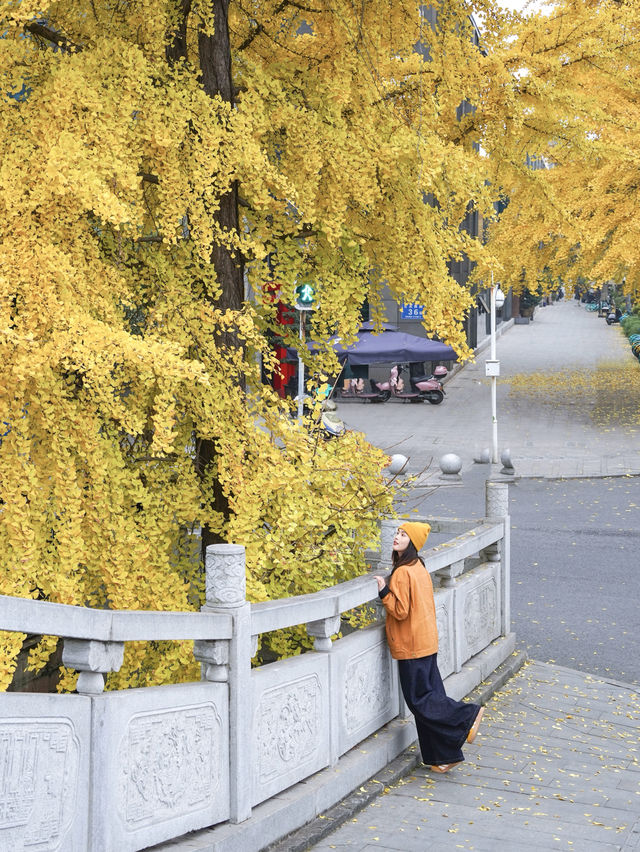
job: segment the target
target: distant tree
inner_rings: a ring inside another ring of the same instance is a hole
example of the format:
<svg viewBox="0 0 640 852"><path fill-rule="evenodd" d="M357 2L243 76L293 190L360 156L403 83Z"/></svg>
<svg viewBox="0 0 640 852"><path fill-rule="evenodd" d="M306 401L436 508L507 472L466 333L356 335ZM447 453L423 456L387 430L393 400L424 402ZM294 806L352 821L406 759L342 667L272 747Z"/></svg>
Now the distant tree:
<svg viewBox="0 0 640 852"><path fill-rule="evenodd" d="M571 287L583 277L600 285L612 279L625 287L626 293L636 293L640 282L640 222L637 212L639 192L637 156L640 138L637 103L640 86L640 6L631 0L557 0L545 6L545 14L534 14L492 33L488 47L496 63L511 72L511 82L503 91L503 105L487 111L487 100L477 119L485 122L483 140L493 167L491 181L502 186L510 202L496 225L490 229L492 254L503 270L503 282L520 288L522 279L532 283L541 279L545 267ZM548 168L530 169L526 157L534 157Z"/></svg>

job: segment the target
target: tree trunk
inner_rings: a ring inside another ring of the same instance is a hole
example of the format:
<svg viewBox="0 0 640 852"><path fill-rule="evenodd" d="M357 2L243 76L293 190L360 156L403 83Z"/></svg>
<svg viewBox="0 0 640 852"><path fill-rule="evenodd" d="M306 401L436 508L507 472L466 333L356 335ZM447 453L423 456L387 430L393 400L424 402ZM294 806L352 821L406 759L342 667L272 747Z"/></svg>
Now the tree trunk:
<svg viewBox="0 0 640 852"><path fill-rule="evenodd" d="M232 65L228 24L228 14L229 0L213 0L214 30L212 36L201 32L198 39L200 67L204 91L211 97L218 95L225 101L233 105ZM222 293L217 305L223 309L240 310L244 297L244 279L242 258L234 257L226 246L214 245L211 258ZM231 233L237 233L239 228L238 205L238 188L235 182L229 192L222 196L216 218L221 230ZM199 442L197 464L199 472L204 475L210 464L215 461L216 449L214 442L208 438ZM228 501L221 488L219 482L215 479L211 503L213 508L227 517L229 513ZM202 554L204 559L207 545L221 541L206 525L202 531ZM228 333L218 337L218 344L231 348L238 345L234 334Z"/></svg>
<svg viewBox="0 0 640 852"><path fill-rule="evenodd" d="M233 106L232 64L228 24L229 0L213 0L214 30L211 36L201 31L198 36L198 55L202 86L210 97L218 96ZM240 310L244 296L244 274L242 258L233 256L226 246L214 245L211 258L222 293L216 305L223 309ZM180 0L180 21L166 48L167 61L171 64L181 59L187 60L187 21L191 8L191 0ZM238 210L238 188L236 183L221 199L216 221L222 230L229 233L237 233L239 225ZM217 451L214 441L208 438L199 438L196 442L196 468L199 475L204 477L211 464L215 462ZM216 478L211 496L211 507L225 516L229 515L228 501ZM205 525L202 530L202 554L204 560L207 545L222 540ZM218 336L217 343L222 346L233 348L237 346L237 339L233 333L225 333Z"/></svg>

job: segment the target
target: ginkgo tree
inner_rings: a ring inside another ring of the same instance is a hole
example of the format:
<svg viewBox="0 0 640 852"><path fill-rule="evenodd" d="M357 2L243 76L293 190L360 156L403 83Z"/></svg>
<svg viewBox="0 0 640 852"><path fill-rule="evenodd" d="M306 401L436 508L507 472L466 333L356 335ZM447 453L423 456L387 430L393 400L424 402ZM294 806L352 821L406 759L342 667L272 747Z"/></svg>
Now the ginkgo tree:
<svg viewBox="0 0 640 852"><path fill-rule="evenodd" d="M638 163L640 132L638 101L640 62L640 6L631 0L555 0L535 14L512 19L507 27L493 29L486 46L499 67L509 71L512 81L504 90L502 106L492 116L486 109L477 120L484 122L481 131L487 150L491 151L491 181L501 186L510 203L491 230L491 256L501 271L503 282L516 288L555 287L558 277L571 286L583 278L597 284L615 281L631 295L637 294L639 279ZM531 168L532 158L545 168Z"/></svg>
<svg viewBox="0 0 640 852"><path fill-rule="evenodd" d="M0 190L0 415L0 592L88 606L134 609L192 609L202 602L202 561L197 542L234 541L247 546L248 595L253 601L311 591L360 573L380 515L392 511L393 492L381 474L387 458L356 432L327 443L318 437L315 408L301 425L263 378L278 368L268 338L278 328L273 295L292 303L296 287L312 282L317 299L310 323L315 352L304 352L310 391L340 370L327 338L354 339L364 301L382 319L382 289L425 306L425 327L468 357L463 323L473 297L450 275L450 263L466 254L482 272L494 261L461 227L470 209L487 218L517 175L524 186L528 176L509 166L516 134L502 156L499 132L517 113L522 129L528 94L517 90L503 25L513 20L487 0L479 2L495 52L478 50L470 36L470 3L460 0L437 3L437 19L426 17L420 4L406 0L301 4L284 0L141 0L134 2L4 0L0 5ZM110 686L141 685L196 677L190 646L128 643L122 672L110 676ZM2 633L0 684L9 685L22 636ZM55 646L46 636L30 660L38 667ZM73 688L73 675L65 671L60 688Z"/></svg>

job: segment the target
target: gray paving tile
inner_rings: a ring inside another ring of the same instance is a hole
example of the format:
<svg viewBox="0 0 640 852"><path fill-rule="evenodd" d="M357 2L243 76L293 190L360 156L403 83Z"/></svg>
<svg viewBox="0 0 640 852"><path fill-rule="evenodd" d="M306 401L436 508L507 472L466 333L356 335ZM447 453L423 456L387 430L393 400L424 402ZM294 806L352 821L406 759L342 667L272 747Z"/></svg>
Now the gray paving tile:
<svg viewBox="0 0 640 852"><path fill-rule="evenodd" d="M373 803L355 821L331 834L317 849L337 848L391 850L477 849L489 852L570 849L580 852L637 851L640 798L639 729L627 726L627 705L633 717L637 694L634 689L548 664L533 663L523 668L489 703L478 740L466 751L467 761L445 776L436 775L421 765ZM576 695L582 699L582 712L588 711L594 721L579 719L574 708ZM552 710L540 711L540 704L548 705Z"/></svg>

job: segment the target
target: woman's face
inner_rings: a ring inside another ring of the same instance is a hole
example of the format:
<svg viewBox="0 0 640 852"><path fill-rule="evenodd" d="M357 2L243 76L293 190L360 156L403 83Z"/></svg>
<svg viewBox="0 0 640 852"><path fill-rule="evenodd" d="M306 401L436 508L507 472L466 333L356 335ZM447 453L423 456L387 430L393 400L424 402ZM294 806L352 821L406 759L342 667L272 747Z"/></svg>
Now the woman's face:
<svg viewBox="0 0 640 852"><path fill-rule="evenodd" d="M393 551L400 553L406 549L410 542L410 537L404 529L398 528L394 537L393 545L392 547Z"/></svg>

